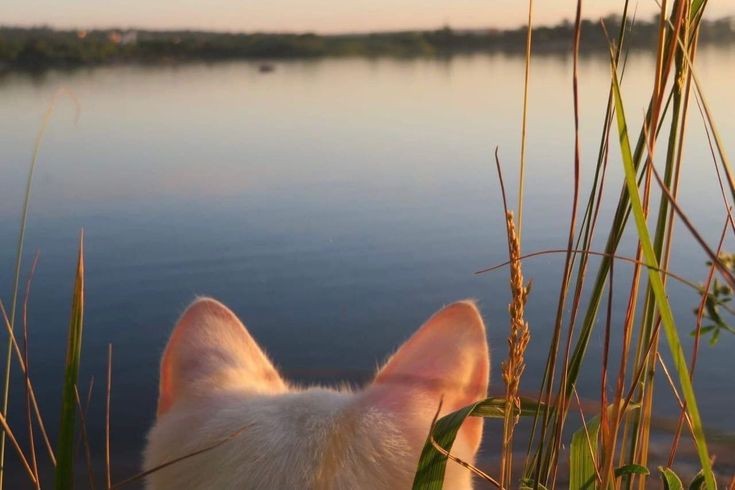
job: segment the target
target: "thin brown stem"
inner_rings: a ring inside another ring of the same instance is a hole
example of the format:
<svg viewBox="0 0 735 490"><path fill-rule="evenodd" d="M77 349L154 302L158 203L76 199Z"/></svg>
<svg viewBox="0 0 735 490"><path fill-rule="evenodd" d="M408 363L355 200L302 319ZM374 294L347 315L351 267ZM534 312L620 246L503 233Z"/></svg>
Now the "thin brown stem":
<svg viewBox="0 0 735 490"><path fill-rule="evenodd" d="M616 254L582 249L572 249L576 254L606 257L622 261L633 264L637 264L660 273L673 279L701 293L702 288L698 285L678 274L652 266L641 260ZM518 260L524 260L530 258L551 254L567 253L567 249L549 249L530 253L520 256ZM474 272L477 274L489 273L511 264L511 261L505 261L494 266Z"/></svg>
<svg viewBox="0 0 735 490"><path fill-rule="evenodd" d="M154 473L166 468L215 449L232 440L240 435L252 425L248 424L231 433L227 436L211 444L200 449L179 457L173 459L130 477L112 485L111 489L116 490L138 481Z"/></svg>
<svg viewBox="0 0 735 490"><path fill-rule="evenodd" d="M692 356L689 369L692 380L697 362L700 343L702 322L709 290L715 274L715 264L712 264L709 268L707 277L703 289L702 298L698 306L693 348L692 349ZM686 413L685 406L681 411L672 442L667 465L670 467L673 465L680 439L682 427ZM728 209L728 213L723 228L717 250L718 256L722 250L728 228L728 224L731 224L731 214Z"/></svg>
<svg viewBox="0 0 735 490"><path fill-rule="evenodd" d="M13 432L7 422L6 418L0 413L0 427L2 427L2 431L8 438L15 449L22 464L29 477L34 484L37 481L33 470L29 464L28 460L22 450L15 437Z"/></svg>
<svg viewBox="0 0 735 490"><path fill-rule="evenodd" d="M95 481L88 435L85 412L82 406L77 386L75 384L74 389L75 398L80 416L80 423L82 439L82 444L84 448L88 475L90 487L91 490L95 490Z"/></svg>
<svg viewBox="0 0 735 490"><path fill-rule="evenodd" d="M106 489L111 489L111 476L110 453L110 431L111 395L112 373L112 345L111 342L108 346L107 376L106 397L105 428L105 467Z"/></svg>
<svg viewBox="0 0 735 490"><path fill-rule="evenodd" d="M526 144L528 101L532 40L532 35L533 31L532 26L533 0L529 0L528 7L527 29L525 59L524 87L521 138L520 170L519 179L518 206L518 232L520 241L522 235L523 211L525 180Z"/></svg>
<svg viewBox="0 0 735 490"><path fill-rule="evenodd" d="M52 464L56 465L55 455L46 430L35 395L35 391L31 382L30 377L25 377L26 385L30 395L37 422L47 449ZM6 310L2 301L0 299L0 312L3 317L3 322L10 339L10 346L14 349L11 353L15 352L18 363L24 376L27 371L25 363L11 326Z"/></svg>
<svg viewBox="0 0 735 490"><path fill-rule="evenodd" d="M596 461L597 457L596 452L594 451L592 442L584 414L582 404L575 386L573 386L572 391L575 397L580 413L580 417L586 437L586 439L595 471L598 484L602 483L602 478L600 474L598 469L598 465Z"/></svg>
<svg viewBox="0 0 735 490"><path fill-rule="evenodd" d="M26 369L24 370L25 388L26 421L28 430L29 450L32 466L35 476L35 485L37 490L40 490L41 485L37 459L33 423L32 406L30 390L30 363L29 348L28 307L30 299L30 292L32 282L38 262L39 256L38 250L34 257L26 284L25 295L22 314L23 330L23 353Z"/></svg>
<svg viewBox="0 0 735 490"><path fill-rule="evenodd" d="M679 393L667 367L660 353L657 353L657 359L662 368L668 383L677 402L680 408L685 414L685 419L690 430L690 433L694 434L694 430L689 416L686 412L686 406Z"/></svg>

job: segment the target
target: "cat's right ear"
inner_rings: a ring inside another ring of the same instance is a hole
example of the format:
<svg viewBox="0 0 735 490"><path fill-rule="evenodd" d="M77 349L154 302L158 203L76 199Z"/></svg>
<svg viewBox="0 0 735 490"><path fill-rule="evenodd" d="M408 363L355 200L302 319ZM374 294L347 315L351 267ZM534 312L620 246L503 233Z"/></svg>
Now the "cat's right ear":
<svg viewBox="0 0 735 490"><path fill-rule="evenodd" d="M278 393L286 390L286 385L268 358L233 312L221 303L209 298L200 298L190 305L179 320L168 342L161 362L158 407L158 416L165 414L179 399L205 397L231 389L250 391L254 393Z"/></svg>
<svg viewBox="0 0 735 490"><path fill-rule="evenodd" d="M368 399L377 405L411 418L430 421L442 399L442 415L485 398L487 394L490 367L488 346L484 324L478 309L472 301L462 301L446 307L435 314L393 355L378 373L373 383L368 389ZM469 444L473 451L478 448L482 434L483 418L470 417L463 425L459 433Z"/></svg>

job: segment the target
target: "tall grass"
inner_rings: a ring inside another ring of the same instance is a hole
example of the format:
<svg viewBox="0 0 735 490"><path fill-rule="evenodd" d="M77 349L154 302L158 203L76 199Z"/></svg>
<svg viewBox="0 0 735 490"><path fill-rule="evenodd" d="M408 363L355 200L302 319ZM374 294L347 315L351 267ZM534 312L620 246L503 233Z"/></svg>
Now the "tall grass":
<svg viewBox="0 0 735 490"><path fill-rule="evenodd" d="M702 111L702 119L714 139L713 160L725 176L732 197L735 201L735 179L692 63L696 56L699 24L707 4L706 0L676 0L660 4L654 80L644 120L636 138L631 140L631 127L626 116L622 85L626 33L631 24L626 1L616 42L610 41L610 88L594 175L579 229L576 225L577 199L580 192L579 107L577 66L582 1L577 2L573 56L574 139L572 204L568 245L565 254L557 311L536 412L532 420L522 478L509 482L505 477L509 469L501 462L501 487L554 488L562 485L567 475L560 475L562 448L570 444L569 479L572 488L646 488L655 473L668 488L676 488L675 454L681 439L677 433L685 427L696 448L701 471L690 488L717 488L716 478L692 381L694 362L699 344L695 342L691 363L687 362L680 331L666 291L674 228L678 217L712 261L711 277L717 271L730 286L733 275L704 241L677 202L690 101L693 92ZM681 404L681 421L672 445L668 466L654 472L649 466L655 380L662 376ZM591 368L587 354L592 331L600 325L605 326L600 382L599 416L583 422L570 439L566 429L580 371ZM635 257L623 257L634 264L619 345L612 346L613 269L619 244L632 216L637 245ZM625 175L602 254L592 250L606 179L609 151L617 146ZM588 255L597 254L602 257L591 285L587 284ZM673 363L670 371L659 351L662 331ZM504 456L513 450L513 438L503 438L499 449ZM443 451L452 451L449 444L427 455L435 458ZM708 299L710 278L706 287L700 289L703 303ZM613 350L620 352L617 370L610 354ZM510 266L516 268L522 259L511 255ZM723 191L728 216L732 204ZM435 427L444 429L446 419L439 420ZM523 196L523 178L517 193ZM515 302L520 294L512 288ZM606 301L607 312L600 311ZM600 29L608 34L604 23Z"/></svg>
<svg viewBox="0 0 735 490"><path fill-rule="evenodd" d="M51 462L56 466L56 458L47 434L45 427L27 371L27 351L25 358L20 352L15 337L16 309L17 305L23 259L25 235L31 199L31 194L34 174L36 169L44 136L59 99L63 96L70 98L75 104L75 120L79 115L79 104L72 93L64 89L60 89L54 95L45 113L39 130L35 139L32 156L27 176L18 233L12 292L9 316L3 306L3 316L8 335L3 384L2 389L2 407L1 414L3 419L7 419L10 397L11 373L13 354L15 349L18 362L24 374L28 401L29 420L32 405L34 414L48 451ZM4 429L0 435L0 490L4 487L6 448L6 437L10 433ZM34 444L31 437L30 447L35 451ZM32 435L32 424L28 425ZM35 453L33 459L35 468Z"/></svg>
<svg viewBox="0 0 735 490"><path fill-rule="evenodd" d="M9 324L11 331L14 330L17 303L23 257L24 241L30 201L33 178L36 167L43 138L55 105L51 104L46 112L35 142L31 161L26 182L16 249L16 256L13 280L12 298L10 304ZM2 405L2 416L7 419L9 403L13 345L9 336L7 344L3 386ZM5 465L6 437L6 432L0 433L0 488L3 487Z"/></svg>

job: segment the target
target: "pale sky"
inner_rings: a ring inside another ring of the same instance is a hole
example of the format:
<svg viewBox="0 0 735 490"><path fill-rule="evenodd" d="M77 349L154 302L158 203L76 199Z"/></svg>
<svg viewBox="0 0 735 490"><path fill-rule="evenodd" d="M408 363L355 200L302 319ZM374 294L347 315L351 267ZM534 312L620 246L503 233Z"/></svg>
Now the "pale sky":
<svg viewBox="0 0 735 490"><path fill-rule="evenodd" d="M6 25L50 25L56 27L133 27L157 29L184 28L235 31L283 31L344 32L434 28L447 24L456 28L493 27L517 27L525 22L528 2L524 0L1 0L0 5L0 23ZM534 19L537 24L554 24L565 18L573 19L576 0L535 0ZM584 17L595 18L621 10L625 0L588 0L583 3ZM735 14L735 3L731 0L714 0L707 6L710 18ZM638 16L649 17L657 7L654 0L638 0Z"/></svg>

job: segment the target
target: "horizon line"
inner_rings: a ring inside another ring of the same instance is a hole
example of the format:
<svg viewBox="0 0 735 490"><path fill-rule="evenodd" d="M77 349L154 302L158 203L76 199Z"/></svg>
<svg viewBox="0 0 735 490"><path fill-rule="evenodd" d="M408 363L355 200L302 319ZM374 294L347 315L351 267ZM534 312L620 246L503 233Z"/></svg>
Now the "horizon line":
<svg viewBox="0 0 735 490"><path fill-rule="evenodd" d="M482 31L513 31L526 28L526 24L522 23L515 27L496 27L492 26L474 27L460 27L452 26L448 23L434 27L390 29L381 29L357 31L281 30L275 29L271 30L265 29L238 30L234 29L212 29L189 27L150 27L128 26L124 27L111 25L94 27L70 26L63 27L49 23L39 23L37 24L0 24L0 29L22 29L26 30L39 29L47 29L55 31L136 31L162 33L171 32L190 32L216 34L255 34L308 35L329 36L354 35L383 34L438 31L447 28L459 32ZM567 23L568 18L552 24L548 23L533 25L534 29L540 28L559 27ZM710 22L729 20L735 21L735 13L708 20ZM584 18L583 21L592 21L614 16L621 17L612 11L605 16ZM649 21L638 19L634 23L650 23Z"/></svg>

